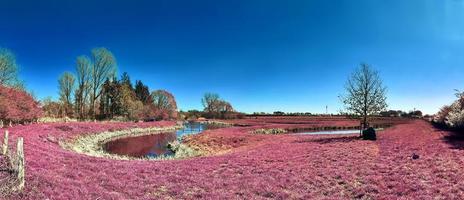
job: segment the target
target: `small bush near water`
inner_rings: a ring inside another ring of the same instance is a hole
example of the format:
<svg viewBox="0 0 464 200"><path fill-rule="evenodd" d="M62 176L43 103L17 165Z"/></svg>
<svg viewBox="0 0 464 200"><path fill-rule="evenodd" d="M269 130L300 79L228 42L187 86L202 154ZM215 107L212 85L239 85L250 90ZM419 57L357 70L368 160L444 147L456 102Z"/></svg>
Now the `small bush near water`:
<svg viewBox="0 0 464 200"><path fill-rule="evenodd" d="M365 130L362 132L362 136L363 140L376 140L376 132L374 128L370 127L369 128Z"/></svg>
<svg viewBox="0 0 464 200"><path fill-rule="evenodd" d="M174 158L179 159L194 157L199 156L200 154L199 152L182 143L177 140L174 141L170 143L168 143L167 148L174 152Z"/></svg>
<svg viewBox="0 0 464 200"><path fill-rule="evenodd" d="M279 128L273 128L271 129L257 129L251 132L251 133L256 134L272 134L270 135L282 134L287 133L287 130Z"/></svg>
<svg viewBox="0 0 464 200"><path fill-rule="evenodd" d="M218 121L202 121L204 122L199 122L206 125L207 129L215 129L231 127L234 125L229 123Z"/></svg>

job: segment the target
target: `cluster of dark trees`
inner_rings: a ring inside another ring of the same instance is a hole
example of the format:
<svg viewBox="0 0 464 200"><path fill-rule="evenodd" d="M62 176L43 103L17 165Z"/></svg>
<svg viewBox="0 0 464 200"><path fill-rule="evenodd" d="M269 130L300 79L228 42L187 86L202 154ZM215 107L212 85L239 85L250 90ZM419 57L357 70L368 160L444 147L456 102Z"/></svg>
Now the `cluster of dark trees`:
<svg viewBox="0 0 464 200"><path fill-rule="evenodd" d="M116 118L126 120L152 120L173 119L177 117L177 106L173 95L165 90L157 90L150 93L149 89L141 80L137 80L134 87L127 73L123 73L120 79L117 78L116 74L117 69L116 60L112 53L107 48L96 48L91 51L91 56L78 56L76 63L76 75L70 72L63 73L58 80L59 88L60 102L54 102L49 99L43 100L43 108L46 115L52 117L63 117L76 118L80 120L93 119L114 119Z"/></svg>
<svg viewBox="0 0 464 200"><path fill-rule="evenodd" d="M157 90L150 93L149 88L139 80L136 81L135 87L133 87L129 76L127 73L123 73L119 81L115 78L106 80L102 87L102 93L100 99L99 112L98 119L113 119L116 117L122 117L126 119L135 120L143 119L147 120L177 119L177 105L173 95L167 91L161 90Z"/></svg>

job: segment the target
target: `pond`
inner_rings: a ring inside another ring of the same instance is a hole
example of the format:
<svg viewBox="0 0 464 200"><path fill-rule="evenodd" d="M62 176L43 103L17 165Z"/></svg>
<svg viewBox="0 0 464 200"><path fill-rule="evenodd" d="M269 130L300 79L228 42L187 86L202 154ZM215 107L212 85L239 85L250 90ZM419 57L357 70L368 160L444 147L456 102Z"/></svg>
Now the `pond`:
<svg viewBox="0 0 464 200"><path fill-rule="evenodd" d="M309 132L302 132L296 134L311 135L326 135L347 134L360 134L360 130L329 130L331 131L327 131ZM380 129L376 129L376 131L380 131L384 129L378 128Z"/></svg>
<svg viewBox="0 0 464 200"><path fill-rule="evenodd" d="M206 124L194 122L184 123L184 128L173 132L162 133L142 136L123 138L108 142L104 146L105 150L109 152L114 154L130 156L135 157L147 157L152 158L160 156L166 156L173 155L173 152L167 148L167 144L176 140L186 135L197 134L207 129L211 129L211 127Z"/></svg>
<svg viewBox="0 0 464 200"><path fill-rule="evenodd" d="M360 132L360 130L331 130L330 131L326 131L310 132L306 132L298 133L296 134L312 135L329 134L359 134Z"/></svg>

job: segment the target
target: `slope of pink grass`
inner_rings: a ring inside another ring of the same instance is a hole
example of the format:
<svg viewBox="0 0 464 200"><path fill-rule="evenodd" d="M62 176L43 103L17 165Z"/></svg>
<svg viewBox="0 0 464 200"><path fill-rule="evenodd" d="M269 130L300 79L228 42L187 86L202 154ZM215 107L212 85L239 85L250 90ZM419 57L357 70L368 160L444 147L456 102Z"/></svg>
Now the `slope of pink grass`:
<svg viewBox="0 0 464 200"><path fill-rule="evenodd" d="M464 199L464 186L461 182L464 177L464 152L450 145L443 139L450 133L437 130L424 121L417 120L395 126L379 133L377 142L358 140L355 135L312 136L308 135L255 135L247 133L252 129L267 126L263 124L250 127L235 127L224 129L210 130L189 139L189 142L212 146L219 150L230 150L227 154L171 161L121 161L90 157L62 149L55 141L83 134L111 129L120 129L132 126L172 126L172 122L132 124L128 123L104 124L82 123L38 125L15 127L10 130L14 138L21 136L25 137L27 182L26 191L22 194L11 197L13 199L156 199L167 197L190 199L196 198L221 199L253 198L258 199L340 199L363 198L386 199L429 199L435 197L442 199ZM413 152L421 156L416 161L410 158ZM292 126L286 124L273 126Z"/></svg>

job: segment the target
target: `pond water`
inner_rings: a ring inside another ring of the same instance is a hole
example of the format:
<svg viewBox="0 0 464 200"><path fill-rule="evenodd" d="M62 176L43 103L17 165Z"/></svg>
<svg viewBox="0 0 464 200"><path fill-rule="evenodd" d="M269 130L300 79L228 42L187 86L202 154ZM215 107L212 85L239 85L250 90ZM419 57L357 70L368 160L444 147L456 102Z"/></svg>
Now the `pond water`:
<svg viewBox="0 0 464 200"><path fill-rule="evenodd" d="M360 130L330 130L328 131L309 132L301 132L296 134L313 135L320 135L324 134L329 135L334 134L332 135L341 134L360 134ZM384 130L383 128L378 128L377 127L376 132Z"/></svg>
<svg viewBox="0 0 464 200"><path fill-rule="evenodd" d="M296 134L313 135L330 134L359 134L360 132L360 130L330 130L332 131L327 131L311 132L306 132L298 133Z"/></svg>
<svg viewBox="0 0 464 200"><path fill-rule="evenodd" d="M135 137L131 137L114 140L109 142L104 145L105 150L111 153L116 154L137 157L149 157L168 156L174 153L167 148L167 144L176 140L186 135L197 134L207 129L210 129L211 127L205 124L194 122L184 123L184 128L173 132L162 133Z"/></svg>

